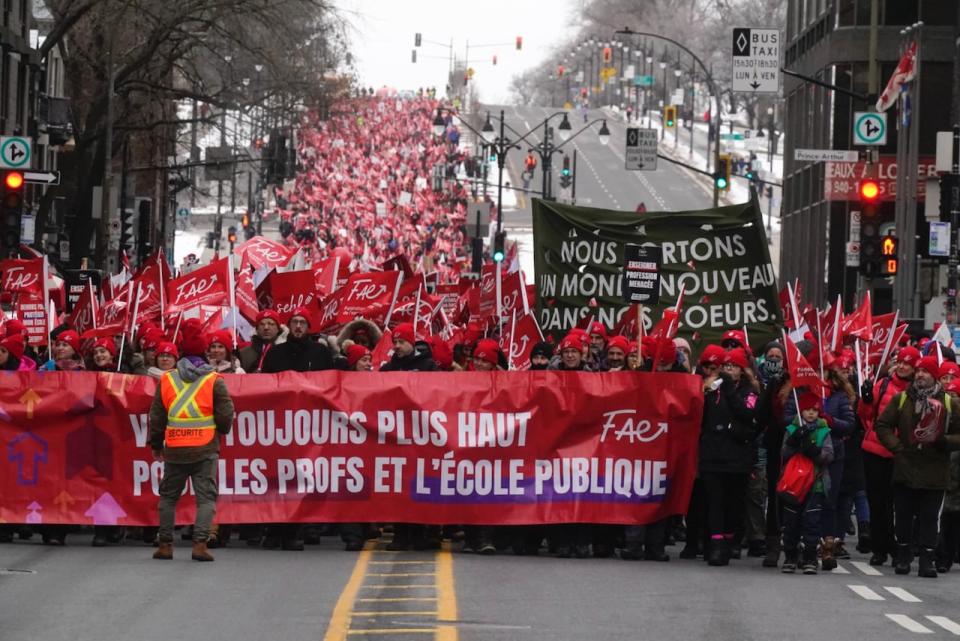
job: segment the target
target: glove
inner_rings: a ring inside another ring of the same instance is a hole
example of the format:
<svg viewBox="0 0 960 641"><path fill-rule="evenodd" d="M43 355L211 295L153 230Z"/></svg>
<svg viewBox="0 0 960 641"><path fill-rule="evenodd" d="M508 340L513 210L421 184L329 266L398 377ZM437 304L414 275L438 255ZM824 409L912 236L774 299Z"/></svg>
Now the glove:
<svg viewBox="0 0 960 641"><path fill-rule="evenodd" d="M874 402L873 391L873 386L872 381L866 379L861 386L861 397L865 402L870 403Z"/></svg>
<svg viewBox="0 0 960 641"><path fill-rule="evenodd" d="M820 456L821 448L817 446L813 443L808 441L804 444L800 450L802 454L812 460L816 460Z"/></svg>
<svg viewBox="0 0 960 641"><path fill-rule="evenodd" d="M798 449L801 445L803 438L803 431L798 428L790 435L786 438L786 442L790 447L794 449Z"/></svg>

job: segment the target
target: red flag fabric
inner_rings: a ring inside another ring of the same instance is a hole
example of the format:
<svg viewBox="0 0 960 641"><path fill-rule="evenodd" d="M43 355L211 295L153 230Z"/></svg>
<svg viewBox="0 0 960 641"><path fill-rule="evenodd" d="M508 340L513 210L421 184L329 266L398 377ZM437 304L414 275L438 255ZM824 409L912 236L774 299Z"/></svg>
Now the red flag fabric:
<svg viewBox="0 0 960 641"><path fill-rule="evenodd" d="M530 366L530 355L534 345L541 340L541 333L535 315L531 312L517 318L511 337L509 348L507 355L511 370L527 370Z"/></svg>
<svg viewBox="0 0 960 641"><path fill-rule="evenodd" d="M16 317L22 321L28 333L28 345L37 346L47 345L49 336L47 322L48 311L42 295L37 295L27 292L16 294L14 309Z"/></svg>
<svg viewBox="0 0 960 641"><path fill-rule="evenodd" d="M0 261L0 289L6 292L28 294L42 298L45 294L43 279L43 258L34 258L30 259L7 259Z"/></svg>
<svg viewBox="0 0 960 641"><path fill-rule="evenodd" d="M86 285L80 295L71 313L66 322L76 330L81 335L86 331L94 328L97 320L97 300L92 288L90 285Z"/></svg>
<svg viewBox="0 0 960 641"><path fill-rule="evenodd" d="M415 272L410 263L408 258L402 253L383 262L381 266L383 271L401 271L405 279L413 276Z"/></svg>
<svg viewBox="0 0 960 641"><path fill-rule="evenodd" d="M290 247L278 242L270 240L262 236L256 236L234 248L234 253L240 256L246 255L251 265L256 269L263 267L273 269L287 264L297 251L295 247Z"/></svg>
<svg viewBox="0 0 960 641"><path fill-rule="evenodd" d="M806 387L810 389L817 394L821 396L826 385L820 377L818 371L813 368L802 354L793 341L788 336L784 336L785 346L787 353L788 369L792 384L795 388Z"/></svg>
<svg viewBox="0 0 960 641"><path fill-rule="evenodd" d="M789 329L797 329L797 325L794 310L798 310L801 306L802 296L802 287L798 280L793 286L786 285L779 291L779 299L781 310L781 316L784 320L785 327ZM790 290L792 286L794 299L791 303Z"/></svg>
<svg viewBox="0 0 960 641"><path fill-rule="evenodd" d="M315 288L318 295L322 297L327 296L341 287L345 284L349 277L349 262L340 256L334 256L323 260L313 266L313 271L315 279Z"/></svg>
<svg viewBox="0 0 960 641"><path fill-rule="evenodd" d="M870 292L868 291L858 309L843 319L842 332L844 336L848 336L868 341L872 340L873 324Z"/></svg>
<svg viewBox="0 0 960 641"><path fill-rule="evenodd" d="M253 279L253 275L251 269L244 259L236 277L236 303L239 311L250 324L255 324L259 309Z"/></svg>
<svg viewBox="0 0 960 641"><path fill-rule="evenodd" d="M915 39L906 50L899 61L884 90L878 99L876 106L877 111L886 111L896 102L900 94L902 85L912 81L915 76L916 59L918 47Z"/></svg>
<svg viewBox="0 0 960 641"><path fill-rule="evenodd" d="M521 271L509 273L502 277L501 288L501 307L502 313L505 318L509 318L515 312L518 317L526 314L529 310L524 308L524 304L525 286L523 280L523 276Z"/></svg>
<svg viewBox="0 0 960 641"><path fill-rule="evenodd" d="M495 316L497 312L496 287L496 274L497 264L483 264L481 272L479 306L478 314L484 317Z"/></svg>
<svg viewBox="0 0 960 641"><path fill-rule="evenodd" d="M229 305L230 260L225 258L213 261L208 265L168 282L166 289L166 308L165 313L169 314L187 310L203 304L210 305Z"/></svg>
<svg viewBox="0 0 960 641"><path fill-rule="evenodd" d="M336 318L339 323L347 323L360 316L370 319L386 311L393 299L402 275L399 271L356 273L351 275L346 284L337 292L344 291ZM406 285L418 287L422 285L422 278L414 278L400 285L401 293Z"/></svg>
<svg viewBox="0 0 960 641"><path fill-rule="evenodd" d="M319 302L316 295L314 277L312 271L300 270L302 271L274 272L265 280L270 293L270 307L279 313L282 323L286 324L295 310L300 307L306 307L315 313L319 311Z"/></svg>
<svg viewBox="0 0 960 641"><path fill-rule="evenodd" d="M373 369L379 371L383 365L387 363L391 360L393 352L393 340L391 330L385 329L381 338L371 352Z"/></svg>

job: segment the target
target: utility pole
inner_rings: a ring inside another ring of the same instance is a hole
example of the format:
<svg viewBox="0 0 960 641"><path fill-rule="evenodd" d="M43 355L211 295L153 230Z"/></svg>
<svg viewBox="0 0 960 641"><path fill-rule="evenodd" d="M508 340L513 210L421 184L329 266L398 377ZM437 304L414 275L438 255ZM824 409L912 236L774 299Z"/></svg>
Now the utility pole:
<svg viewBox="0 0 960 641"><path fill-rule="evenodd" d="M113 126L114 110L113 100L115 87L114 50L114 31L111 29L108 41L108 50L106 124L104 147L104 162L101 201L101 214L96 246L97 262L108 274L115 274L117 265L117 259L115 254L111 251L112 239L111 225L113 220L113 212L111 207L112 165Z"/></svg>

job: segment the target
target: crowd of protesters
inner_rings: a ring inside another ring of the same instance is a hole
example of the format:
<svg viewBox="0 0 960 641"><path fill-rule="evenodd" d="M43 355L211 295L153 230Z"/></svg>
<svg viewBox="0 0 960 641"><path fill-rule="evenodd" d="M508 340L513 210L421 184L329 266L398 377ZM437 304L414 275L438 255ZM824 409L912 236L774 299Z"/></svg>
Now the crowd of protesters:
<svg viewBox="0 0 960 641"><path fill-rule="evenodd" d="M850 558L846 537L857 533L857 551L871 554L869 563L880 566L892 560L897 573L909 573L915 554L919 556L919 576L934 577L951 569L960 549L960 372L953 351L928 340L897 346L884 373L857 385L853 352L847 349L823 359L827 392L792 386L785 345L772 341L754 356L741 331L727 331L721 345L707 345L695 360L686 340L646 337L640 344L609 334L603 325L595 322L587 329L573 329L557 343L537 343L531 354L531 369L590 372L643 371L694 373L702 378L704 402L698 472L687 515L643 526L592 525L431 527L394 523L390 550L427 549L438 546L442 537L463 538L463 552L533 554L548 552L560 557L619 557L627 560L669 561L668 546L684 542L679 558L703 558L710 566L723 566L743 556L763 558L762 566L809 573L836 568L837 559ZM82 341L75 330L63 326L54 332L51 353L39 355L25 345L25 329L16 320L6 322L0 346L0 367L7 370L116 371L158 377L185 358L194 366L227 374L338 369L359 372L373 370L371 352L382 338L378 326L361 318L346 325L337 336L320 336L311 330L311 312L300 308L284 326L275 310L263 310L256 320L256 337L235 351L229 331L203 332L199 320L184 321L175 340L149 322L138 327L132 347L107 339ZM496 340L468 334L452 345L437 336L420 336L405 322L392 330L392 356L380 371L486 371L507 368L507 359ZM316 527L293 524L251 524L210 528L209 546L226 545L235 534L247 544L295 551L319 540L319 534L338 530L348 550L357 550L391 524L352 524ZM803 456L814 468L813 484L803 497L787 497L778 484L796 456ZM92 545L103 546L136 536L154 543L157 530L97 527ZM47 544L64 545L69 527L56 525L34 528ZM816 337L810 335L795 345L815 369L821 366ZM31 535L31 530L6 524L0 532L0 541Z"/></svg>
<svg viewBox="0 0 960 641"><path fill-rule="evenodd" d="M459 131L451 112L445 112L446 130L442 136L434 136L432 129L439 102L426 97L406 99L371 97L343 101L332 111L328 120L322 122L312 113L301 130L298 145L301 165L293 189L281 203L281 233L288 243L322 254L336 247L346 248L361 265L375 265L400 252L428 271L437 271L445 282L467 262L469 246L464 231L467 191L455 177L461 164L474 160L460 149ZM440 184L435 184L434 175L439 171Z"/></svg>

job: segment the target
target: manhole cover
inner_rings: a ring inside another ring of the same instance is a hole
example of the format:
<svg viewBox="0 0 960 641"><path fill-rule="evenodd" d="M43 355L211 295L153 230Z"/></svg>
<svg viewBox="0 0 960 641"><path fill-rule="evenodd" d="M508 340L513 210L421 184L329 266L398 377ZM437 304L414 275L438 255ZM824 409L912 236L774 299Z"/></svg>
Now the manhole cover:
<svg viewBox="0 0 960 641"><path fill-rule="evenodd" d="M0 575L13 575L32 574L36 574L35 570L24 569L10 568L0 568Z"/></svg>

